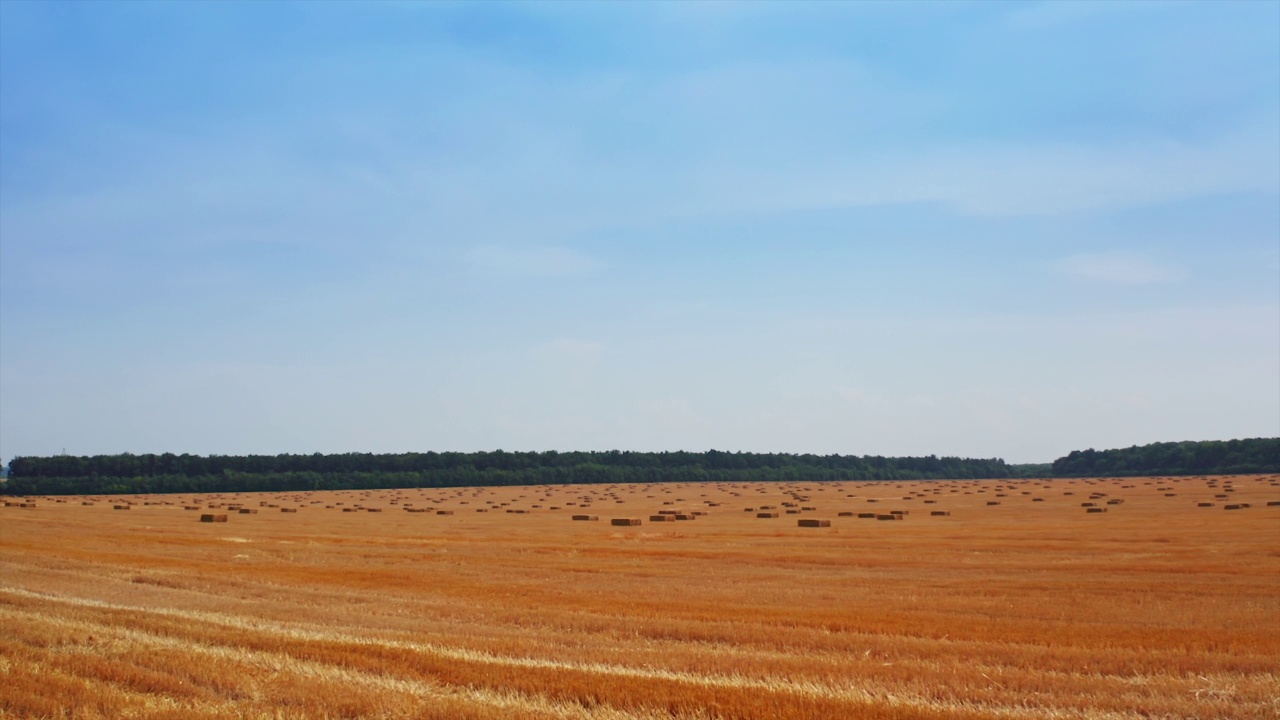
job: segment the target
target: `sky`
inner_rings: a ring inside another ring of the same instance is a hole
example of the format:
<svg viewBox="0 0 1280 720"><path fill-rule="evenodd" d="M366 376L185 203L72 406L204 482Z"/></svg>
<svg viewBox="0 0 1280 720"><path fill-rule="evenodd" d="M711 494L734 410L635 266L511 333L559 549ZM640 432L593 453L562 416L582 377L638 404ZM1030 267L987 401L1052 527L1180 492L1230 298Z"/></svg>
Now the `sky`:
<svg viewBox="0 0 1280 720"><path fill-rule="evenodd" d="M211 454L513 450L704 450L1000 457L1012 462L1048 462L1073 450L1173 441L1280 436L1280 2L568 3L11 2L0 2L0 456L163 452Z"/></svg>

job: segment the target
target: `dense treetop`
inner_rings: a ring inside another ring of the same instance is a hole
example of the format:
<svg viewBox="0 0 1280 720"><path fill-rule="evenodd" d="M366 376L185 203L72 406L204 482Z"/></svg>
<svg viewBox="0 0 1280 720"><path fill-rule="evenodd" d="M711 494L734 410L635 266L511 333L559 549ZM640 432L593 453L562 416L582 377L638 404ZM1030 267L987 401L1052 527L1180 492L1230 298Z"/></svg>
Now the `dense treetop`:
<svg viewBox="0 0 1280 720"><path fill-rule="evenodd" d="M165 454L32 457L13 458L4 491L11 494L186 492L310 490L591 483L955 479L1051 476L1280 472L1280 442L1280 438L1208 442L1163 443L1119 450L1077 451L1048 465L1011 465L1002 460L949 457L896 457L724 452L510 452L506 451L378 454L361 453L294 455L205 456Z"/></svg>
<svg viewBox="0 0 1280 720"><path fill-rule="evenodd" d="M1053 462L1051 474L1057 476L1116 476L1266 473L1280 472L1280 438L1259 438L1224 441L1178 442L1157 443L1121 449L1099 451L1091 449L1073 452Z"/></svg>

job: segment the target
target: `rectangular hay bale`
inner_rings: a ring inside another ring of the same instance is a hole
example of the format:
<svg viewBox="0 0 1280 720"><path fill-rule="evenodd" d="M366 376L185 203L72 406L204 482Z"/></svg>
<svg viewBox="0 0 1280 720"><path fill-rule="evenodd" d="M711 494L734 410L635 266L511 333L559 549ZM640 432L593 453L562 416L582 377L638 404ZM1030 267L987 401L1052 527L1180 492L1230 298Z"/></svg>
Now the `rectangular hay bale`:
<svg viewBox="0 0 1280 720"><path fill-rule="evenodd" d="M799 527L830 527L831 523L830 520L806 518L808 519L800 519L797 521Z"/></svg>

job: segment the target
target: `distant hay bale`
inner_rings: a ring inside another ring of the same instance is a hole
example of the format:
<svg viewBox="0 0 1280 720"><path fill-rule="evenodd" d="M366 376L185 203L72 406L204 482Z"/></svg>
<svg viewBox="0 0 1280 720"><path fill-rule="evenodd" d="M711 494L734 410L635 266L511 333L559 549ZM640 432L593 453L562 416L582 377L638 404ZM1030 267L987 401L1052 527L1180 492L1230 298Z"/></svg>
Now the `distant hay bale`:
<svg viewBox="0 0 1280 720"><path fill-rule="evenodd" d="M999 501L987 501L986 504L988 506L996 506L1001 504L1001 502Z"/></svg>
<svg viewBox="0 0 1280 720"><path fill-rule="evenodd" d="M298 512L296 508L290 508L284 507L279 509L283 513L296 513Z"/></svg>
<svg viewBox="0 0 1280 720"><path fill-rule="evenodd" d="M93 506L96 504L93 502L84 501L86 502L82 502L82 506Z"/></svg>
<svg viewBox="0 0 1280 720"><path fill-rule="evenodd" d="M745 509L744 507L744 512L755 512L757 508L751 507L746 507Z"/></svg>
<svg viewBox="0 0 1280 720"><path fill-rule="evenodd" d="M1106 505L1119 505L1124 503L1126 501L1116 498L1118 499L1113 499L1107 500Z"/></svg>
<svg viewBox="0 0 1280 720"><path fill-rule="evenodd" d="M257 514L258 510L255 508L242 508L237 511L241 514Z"/></svg>
<svg viewBox="0 0 1280 720"><path fill-rule="evenodd" d="M1090 507L1096 507L1096 504L1092 502L1083 502L1085 503L1081 503L1081 507L1089 508Z"/></svg>
<svg viewBox="0 0 1280 720"><path fill-rule="evenodd" d="M854 515L855 514L851 511L843 511L838 513L839 518L840 517L849 517Z"/></svg>
<svg viewBox="0 0 1280 720"><path fill-rule="evenodd" d="M679 514L672 516L675 520L680 521L693 521L696 517L697 513L692 514Z"/></svg>
<svg viewBox="0 0 1280 720"><path fill-rule="evenodd" d="M1272 507L1276 506L1280 506L1280 501L1268 501L1266 506Z"/></svg>
<svg viewBox="0 0 1280 720"><path fill-rule="evenodd" d="M130 510L131 506L127 504L123 505L114 505L113 508L115 510Z"/></svg>
<svg viewBox="0 0 1280 720"><path fill-rule="evenodd" d="M759 519L764 519L775 518L779 517L779 513L771 511L769 512L760 512L755 515Z"/></svg>
<svg viewBox="0 0 1280 720"><path fill-rule="evenodd" d="M831 523L830 520L822 519L805 518L797 521L799 527L830 527Z"/></svg>
<svg viewBox="0 0 1280 720"><path fill-rule="evenodd" d="M227 522L229 517L225 514L202 514L200 518L200 522L205 523Z"/></svg>
<svg viewBox="0 0 1280 720"><path fill-rule="evenodd" d="M438 510L436 513L438 516L453 515L455 511L449 510Z"/></svg>
<svg viewBox="0 0 1280 720"><path fill-rule="evenodd" d="M950 516L950 511L936 510L930 512L931 516Z"/></svg>
<svg viewBox="0 0 1280 720"><path fill-rule="evenodd" d="M638 526L642 524L641 518L613 518L611 521L611 525L616 526Z"/></svg>
<svg viewBox="0 0 1280 720"><path fill-rule="evenodd" d="M577 514L572 516L572 521L598 521L598 516L592 515L581 514Z"/></svg>
<svg viewBox="0 0 1280 720"><path fill-rule="evenodd" d="M875 514L875 519L882 521L901 520L903 516L891 514Z"/></svg>
<svg viewBox="0 0 1280 720"><path fill-rule="evenodd" d="M1224 510L1237 510L1241 509L1241 504L1229 504L1224 506Z"/></svg>
<svg viewBox="0 0 1280 720"><path fill-rule="evenodd" d="M1107 512L1107 509L1103 507L1089 507L1091 508L1086 508L1086 512L1091 514L1094 513L1103 513Z"/></svg>
<svg viewBox="0 0 1280 720"><path fill-rule="evenodd" d="M903 516L909 514L909 511L905 510L891 510L890 514Z"/></svg>
<svg viewBox="0 0 1280 720"><path fill-rule="evenodd" d="M184 506L184 510L189 511L196 511L202 509L198 506Z"/></svg>
<svg viewBox="0 0 1280 720"><path fill-rule="evenodd" d="M878 515L875 513L858 513L857 517L861 519L875 519Z"/></svg>
<svg viewBox="0 0 1280 720"><path fill-rule="evenodd" d="M651 515L649 519L652 522L675 522L675 515L656 514L658 515Z"/></svg>
<svg viewBox="0 0 1280 720"><path fill-rule="evenodd" d="M1197 507L1214 507L1216 503L1210 502L1199 502L1198 504L1197 502Z"/></svg>

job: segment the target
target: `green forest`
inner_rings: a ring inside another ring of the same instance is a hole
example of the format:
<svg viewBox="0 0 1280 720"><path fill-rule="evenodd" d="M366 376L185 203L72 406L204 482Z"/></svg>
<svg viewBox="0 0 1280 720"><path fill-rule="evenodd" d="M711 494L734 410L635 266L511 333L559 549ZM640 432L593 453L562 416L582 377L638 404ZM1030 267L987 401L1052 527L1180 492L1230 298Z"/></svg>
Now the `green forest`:
<svg viewBox="0 0 1280 720"><path fill-rule="evenodd" d="M1280 472L1280 438L1259 438L1224 441L1176 442L1157 443L1120 449L1099 451L1091 449L1072 452L1052 464L1051 476L1097 476L1183 475L1273 473Z"/></svg>
<svg viewBox="0 0 1280 720"><path fill-rule="evenodd" d="M1279 438L1206 442L1165 443L1115 450L1073 452L1049 465L1011 465L1002 460L949 457L897 457L725 452L523 452L427 453L210 456L164 454L31 457L13 458L3 492L13 495L277 491L600 483L705 482L957 479L1071 476L1280 472L1280 442Z"/></svg>

